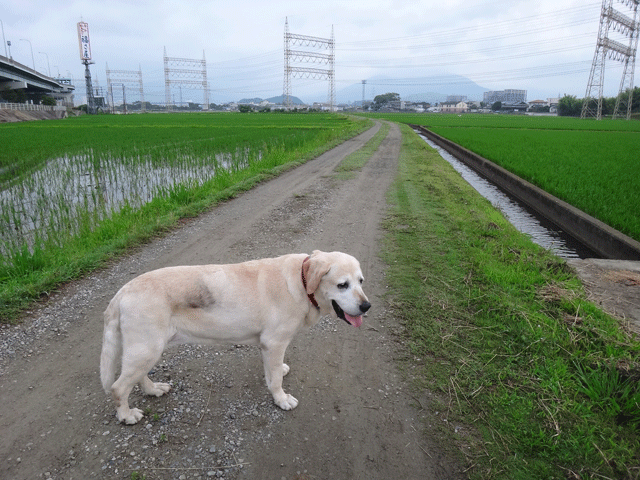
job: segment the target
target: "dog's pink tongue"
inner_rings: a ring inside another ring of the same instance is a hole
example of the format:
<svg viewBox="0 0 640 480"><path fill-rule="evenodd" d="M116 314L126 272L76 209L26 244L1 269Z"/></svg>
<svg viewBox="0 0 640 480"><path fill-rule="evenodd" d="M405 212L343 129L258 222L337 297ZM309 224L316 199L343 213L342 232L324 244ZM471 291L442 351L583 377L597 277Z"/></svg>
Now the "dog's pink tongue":
<svg viewBox="0 0 640 480"><path fill-rule="evenodd" d="M357 316L352 316L348 314L345 311L345 316L349 323L353 325L355 327L359 327L363 324L363 319L361 315Z"/></svg>

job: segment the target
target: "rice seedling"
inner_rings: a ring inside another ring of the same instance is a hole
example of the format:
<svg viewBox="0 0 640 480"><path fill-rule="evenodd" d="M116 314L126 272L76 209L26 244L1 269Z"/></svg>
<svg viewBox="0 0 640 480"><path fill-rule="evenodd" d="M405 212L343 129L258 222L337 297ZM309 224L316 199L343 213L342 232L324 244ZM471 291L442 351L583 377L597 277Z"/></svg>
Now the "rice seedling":
<svg viewBox="0 0 640 480"><path fill-rule="evenodd" d="M637 153L640 146L640 123L621 120L592 121L566 117L544 117L501 115L414 115L390 114L383 117L399 122L426 125L434 132L494 162L519 176L631 237L640 241L640 196L634 193L640 191L640 164Z"/></svg>
<svg viewBox="0 0 640 480"><path fill-rule="evenodd" d="M215 114L173 115L146 115L87 117L59 122L43 122L35 127L29 124L0 126L4 141L0 156L1 173L0 194L0 312L16 310L11 305L24 305L35 292L25 293L26 299L14 298L17 292L8 286L12 281L28 282L37 281L24 278L25 273L37 273L65 261L62 252L69 248L86 249L88 257L112 242L120 246L130 241L117 238L145 238L155 229L161 229L163 221L169 224L182 215L190 215L205 208L219 197L223 189L238 188L233 184L252 178L257 178L287 163L302 161L361 130L364 122L335 115L251 115ZM140 225L132 230L128 225L131 217ZM91 237L94 246L81 245ZM33 140L31 144L23 140L27 134ZM23 161L18 161L15 155L25 155ZM74 274L86 267L77 267ZM165 221L157 217L167 215Z"/></svg>

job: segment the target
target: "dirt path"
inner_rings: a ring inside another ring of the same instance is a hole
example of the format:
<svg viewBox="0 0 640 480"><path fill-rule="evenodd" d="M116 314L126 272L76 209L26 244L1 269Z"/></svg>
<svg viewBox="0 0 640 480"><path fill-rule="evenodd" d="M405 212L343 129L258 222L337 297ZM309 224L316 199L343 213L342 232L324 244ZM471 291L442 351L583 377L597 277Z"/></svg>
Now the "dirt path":
<svg viewBox="0 0 640 480"><path fill-rule="evenodd" d="M21 325L0 330L0 479L65 478L131 478L134 471L150 479L232 478L253 479L439 479L464 478L454 456L439 439L422 435L423 425L438 421L418 406L427 406L429 398L415 399L393 362L403 352L394 333L399 327L381 299L386 289L383 265L379 259L380 221L386 209L385 193L396 172L402 134L393 124L387 137L363 170L347 180L333 171L336 165L375 134L379 125L314 160L220 206L105 270L67 287ZM168 265L232 262L316 249L346 251L360 259L366 279L366 290L373 306L360 330L327 318L314 328L300 333L288 348L286 360L292 369L284 385L301 402L296 410L284 413L274 405L264 383L259 350L247 347L181 347L168 350L151 376L156 381L171 381L173 391L161 398L147 398L134 390L131 401L148 409L144 420L132 427L117 424L113 406L99 385L98 368L102 329L102 313L111 297L124 282L145 271Z"/></svg>
<svg viewBox="0 0 640 480"><path fill-rule="evenodd" d="M588 259L568 261L575 269L584 285L590 300L611 315L621 320L622 327L640 336L640 262L623 260Z"/></svg>

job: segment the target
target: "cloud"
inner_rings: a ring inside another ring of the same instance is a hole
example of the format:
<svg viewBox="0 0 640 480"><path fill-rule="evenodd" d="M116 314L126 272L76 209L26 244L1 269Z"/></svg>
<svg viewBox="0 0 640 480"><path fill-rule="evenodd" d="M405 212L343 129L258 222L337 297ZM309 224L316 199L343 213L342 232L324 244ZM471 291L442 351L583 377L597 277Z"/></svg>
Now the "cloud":
<svg viewBox="0 0 640 480"><path fill-rule="evenodd" d="M164 101L164 47L170 57L201 59L204 51L212 100L218 102L249 96L267 97L282 94L284 58L284 22L287 17L291 33L328 38L334 29L336 44L336 80L340 87L377 75L402 78L441 74L464 75L484 87L493 89L512 88L527 89L546 98L564 92L583 96L596 42L601 1L586 1L524 0L447 0L420 2L406 0L327 0L215 2L199 0L132 0L51 2L47 0L5 0L6 5L0 16L15 59L30 66L32 62L28 43L20 38L29 39L33 47L36 70L74 77L78 93L83 90L84 67L79 60L76 25L81 18L89 24L94 62L92 73L102 87L106 86L106 69L143 70L146 99L156 102ZM292 83L295 94L308 101L326 99L327 82L295 79ZM606 75L607 95L616 95L621 70L611 64Z"/></svg>

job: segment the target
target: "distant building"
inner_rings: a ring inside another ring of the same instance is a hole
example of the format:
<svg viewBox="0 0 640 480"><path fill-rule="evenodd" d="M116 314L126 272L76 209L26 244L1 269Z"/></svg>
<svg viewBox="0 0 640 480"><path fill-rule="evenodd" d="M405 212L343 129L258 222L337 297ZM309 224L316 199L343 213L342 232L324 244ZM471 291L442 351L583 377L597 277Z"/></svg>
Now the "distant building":
<svg viewBox="0 0 640 480"><path fill-rule="evenodd" d="M442 102L440 105L440 111L443 113L464 113L468 111L468 103L461 101L459 102Z"/></svg>
<svg viewBox="0 0 640 480"><path fill-rule="evenodd" d="M510 112L508 111L515 112L525 112L529 107L529 105L525 102L520 101L518 102L503 102L502 105L501 110L503 111Z"/></svg>
<svg viewBox="0 0 640 480"><path fill-rule="evenodd" d="M548 102L544 100L535 100L528 102L530 108L533 107L544 107L549 106Z"/></svg>
<svg viewBox="0 0 640 480"><path fill-rule="evenodd" d="M509 103L513 104L522 102L526 103L527 99L527 90L522 90L508 89L501 91L492 91L484 92L484 98L483 100L485 104L490 105L496 102Z"/></svg>
<svg viewBox="0 0 640 480"><path fill-rule="evenodd" d="M467 102L467 96L465 95L451 95L447 96L446 101L447 103L454 102L456 103L461 102Z"/></svg>
<svg viewBox="0 0 640 480"><path fill-rule="evenodd" d="M72 83L72 80L67 78L56 78L55 80L59 83L61 87L60 91L52 91L51 96L56 100L57 104L72 108L74 105L74 90L75 88Z"/></svg>

